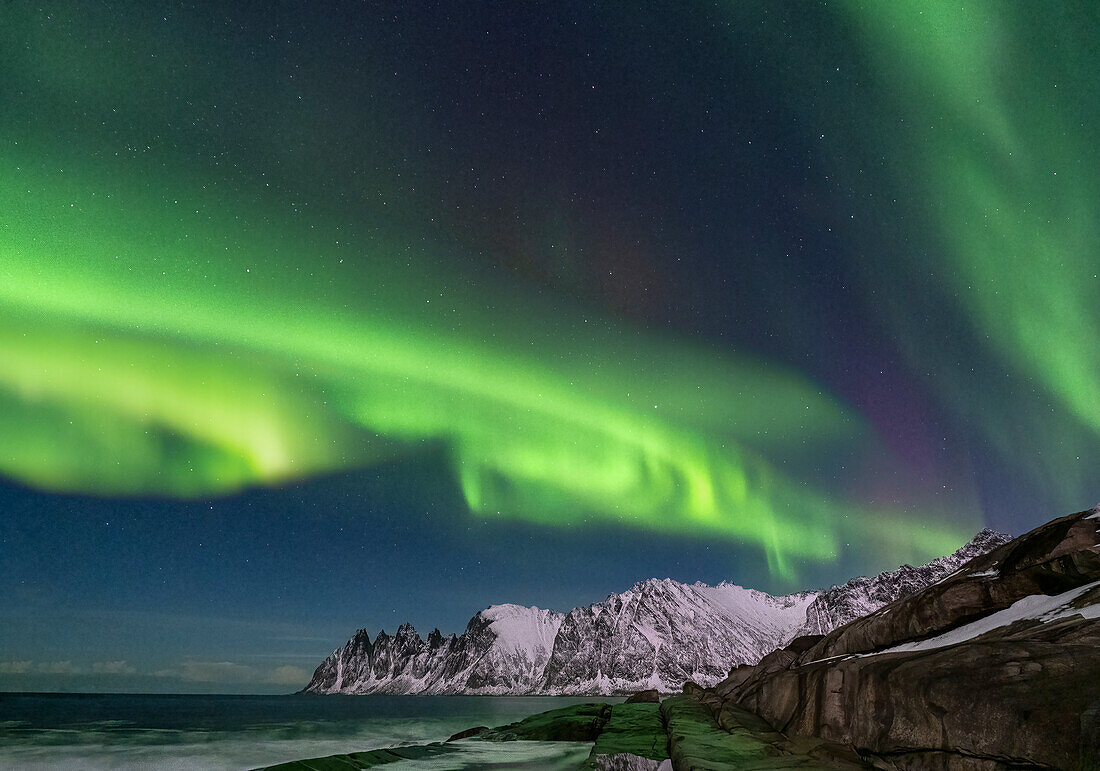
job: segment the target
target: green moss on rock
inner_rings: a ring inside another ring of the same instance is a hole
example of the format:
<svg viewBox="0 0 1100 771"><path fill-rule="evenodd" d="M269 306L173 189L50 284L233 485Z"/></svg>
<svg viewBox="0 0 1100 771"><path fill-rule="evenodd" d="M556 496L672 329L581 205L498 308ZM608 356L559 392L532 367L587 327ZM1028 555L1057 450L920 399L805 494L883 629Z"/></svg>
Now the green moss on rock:
<svg viewBox="0 0 1100 771"><path fill-rule="evenodd" d="M403 760L418 760L455 752L457 748L439 742L423 745L383 749L293 761L267 767L262 771L351 771L361 769L368 769Z"/></svg>
<svg viewBox="0 0 1100 771"><path fill-rule="evenodd" d="M481 733L477 738L490 741L513 741L517 740L594 742L601 732L611 716L612 705L597 703L583 703L534 715L521 721Z"/></svg>
<svg viewBox="0 0 1100 771"><path fill-rule="evenodd" d="M668 757L668 737L658 703L625 703L613 705L610 719L596 739L591 756L627 753L656 760L663 760Z"/></svg>

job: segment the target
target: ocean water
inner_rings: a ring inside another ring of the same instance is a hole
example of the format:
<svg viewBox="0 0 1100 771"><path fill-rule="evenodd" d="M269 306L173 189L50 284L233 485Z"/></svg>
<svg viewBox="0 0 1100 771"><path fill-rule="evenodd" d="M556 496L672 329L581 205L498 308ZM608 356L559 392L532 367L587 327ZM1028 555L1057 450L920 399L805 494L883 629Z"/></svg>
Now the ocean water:
<svg viewBox="0 0 1100 771"><path fill-rule="evenodd" d="M296 759L443 740L457 732L478 725L502 725L542 711L585 701L620 701L604 698L432 696L232 696L101 694L0 694L0 769L248 769ZM462 741L460 752L423 761L395 763L384 767L396 771L497 768L573 769L588 754L589 745L518 742L495 744Z"/></svg>

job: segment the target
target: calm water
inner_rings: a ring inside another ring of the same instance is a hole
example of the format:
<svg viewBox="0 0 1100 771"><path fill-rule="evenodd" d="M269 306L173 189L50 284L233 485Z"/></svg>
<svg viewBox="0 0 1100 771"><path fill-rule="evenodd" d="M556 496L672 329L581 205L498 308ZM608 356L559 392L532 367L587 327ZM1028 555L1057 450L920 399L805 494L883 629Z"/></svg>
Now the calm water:
<svg viewBox="0 0 1100 771"><path fill-rule="evenodd" d="M546 697L274 696L136 695L124 694L0 694L0 769L245 769L301 758L442 740L461 730L478 725L502 725L534 713L584 701L615 701L619 699ZM462 753L413 764L400 763L385 766L394 771L420 769L529 768L572 768L587 755L588 746L526 743L487 745L467 743Z"/></svg>

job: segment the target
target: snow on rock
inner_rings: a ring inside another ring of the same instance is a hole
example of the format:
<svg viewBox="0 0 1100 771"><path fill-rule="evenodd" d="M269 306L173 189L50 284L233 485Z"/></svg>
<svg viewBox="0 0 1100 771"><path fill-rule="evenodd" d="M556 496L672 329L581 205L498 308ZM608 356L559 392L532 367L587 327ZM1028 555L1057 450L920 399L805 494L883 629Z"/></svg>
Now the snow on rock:
<svg viewBox="0 0 1100 771"><path fill-rule="evenodd" d="M1047 623L1079 614L1087 619L1100 618L1100 602L1092 602L1081 607L1075 606L1074 601L1100 586L1100 580L1070 590L1058 595L1030 594L1004 609L934 637L905 643L868 654L858 654L863 656L902 652L925 651L957 644L973 639L988 632L1005 627L1019 621L1031 621Z"/></svg>
<svg viewBox="0 0 1100 771"><path fill-rule="evenodd" d="M476 649L485 649L466 678L466 687L461 691L469 693L529 692L542 674L550 655L563 615L553 611L507 604L492 607L480 612L475 618L486 624ZM467 635L471 628L468 624Z"/></svg>
<svg viewBox="0 0 1100 771"><path fill-rule="evenodd" d="M685 584L669 579L649 579L593 605L574 609L567 613L509 604L496 605L476 613L461 636L444 636L436 629L423 640L410 625L403 625L392 638L383 631L372 641L363 629L319 665L305 691L316 693L610 695L653 689L666 693L678 692L687 679L708 687L724 679L733 666L752 664L800 634L822 634L957 572L966 561L1007 541L1010 537L984 530L957 552L917 568L906 566L871 578L861 577L823 592L806 592L778 597L732 584Z"/></svg>
<svg viewBox="0 0 1100 771"><path fill-rule="evenodd" d="M497 647L513 652L542 650L549 651L552 647L564 615L553 611L510 604L492 606L480 613L481 617L490 622L489 627L496 636Z"/></svg>

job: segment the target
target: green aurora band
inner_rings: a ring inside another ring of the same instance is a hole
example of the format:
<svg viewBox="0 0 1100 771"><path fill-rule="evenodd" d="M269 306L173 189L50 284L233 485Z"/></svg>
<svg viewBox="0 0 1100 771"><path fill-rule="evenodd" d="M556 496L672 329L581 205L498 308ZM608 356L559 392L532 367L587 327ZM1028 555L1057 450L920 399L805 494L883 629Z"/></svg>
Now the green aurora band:
<svg viewBox="0 0 1100 771"><path fill-rule="evenodd" d="M1100 15L1091 4L920 3L845 3L845 18L865 45L873 73L840 100L865 107L841 118L840 136L860 137L863 145L844 144L837 154L837 169L857 191L881 173L877 194L862 197L861 219L877 223L878 241L866 245L867 283L891 301L880 303L917 372L933 373L928 383L1003 456L1065 507L1075 507L1096 494L1086 484L1100 451L1100 234L1100 148L1095 141L1100 98L1094 59L1100 43ZM901 269L904 281L886 279L876 268L882 252L905 256L890 261L891 271Z"/></svg>
<svg viewBox="0 0 1100 771"><path fill-rule="evenodd" d="M856 529L891 544L893 553L933 554L957 542L962 534L948 527L899 530L900 517L834 503L786 478L749 446L766 447L811 439L822 442L851 438L850 417L810 384L773 366L738 360L610 327L599 330L595 318L570 322L585 327L584 351L553 342L568 325L542 310L538 319L555 335L531 335L522 343L495 342L475 310L448 303L443 319L409 311L415 287L376 296L368 308L352 313L311 290L309 280L262 279L235 259L198 277L195 258L166 252L145 256L155 214L144 211L129 228L110 212L117 205L132 215L142 204L116 195L119 204L73 206L41 199L5 221L0 268L0 398L6 425L0 459L4 472L44 488L112 494L203 495L361 466L434 439L445 441L468 506L476 513L518 516L555 527L602 521L681 533L709 533L763 544L777 575L793 576L789 555L826 561ZM186 252L206 253L203 235L192 229ZM218 242L225 233L216 225L207 238ZM517 322L523 312L512 307L506 319Z"/></svg>
<svg viewBox="0 0 1100 771"><path fill-rule="evenodd" d="M794 578L798 560L831 561L847 542L876 548L884 561L931 557L953 549L972 532L976 521L954 511L952 520L837 501L780 470L792 454L867 440L859 421L814 383L780 367L635 330L466 273L446 245L429 241L416 253L400 238L352 233L340 215L298 211L290 194L270 191L263 175L197 166L186 140L117 159L111 149L126 144L104 129L121 109L136 127L151 125L141 93L118 87L107 64L98 76L50 57L93 55L42 44L10 87L43 91L9 115L0 163L0 472L43 489L113 495L203 496L352 469L441 443L472 513L522 518L549 526L624 525L673 534L716 536L762 545L775 576ZM401 232L415 207L392 188L393 218L386 232ZM89 107L68 114L72 100Z"/></svg>

